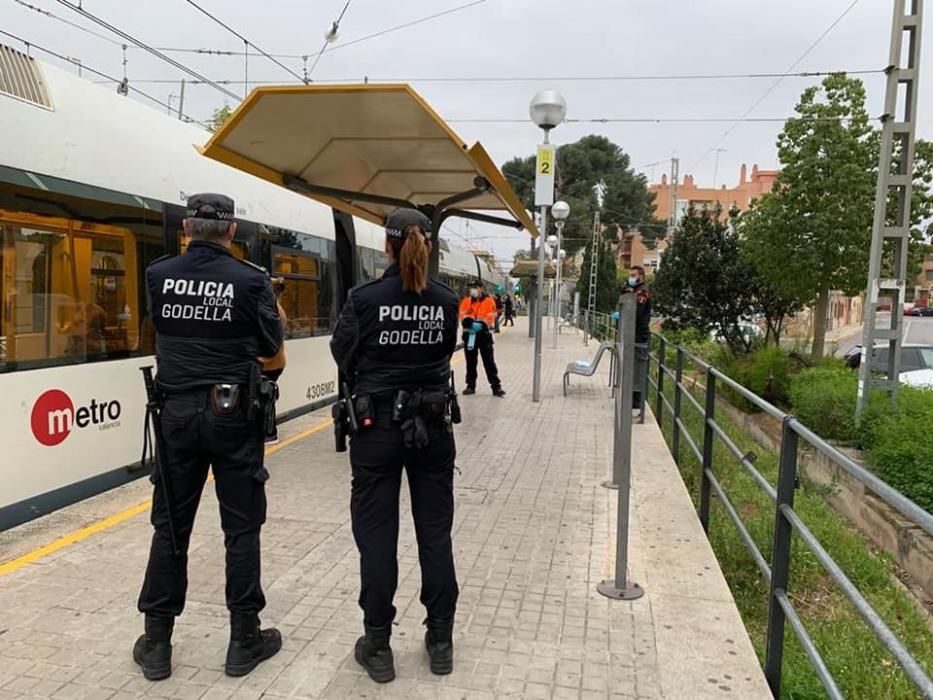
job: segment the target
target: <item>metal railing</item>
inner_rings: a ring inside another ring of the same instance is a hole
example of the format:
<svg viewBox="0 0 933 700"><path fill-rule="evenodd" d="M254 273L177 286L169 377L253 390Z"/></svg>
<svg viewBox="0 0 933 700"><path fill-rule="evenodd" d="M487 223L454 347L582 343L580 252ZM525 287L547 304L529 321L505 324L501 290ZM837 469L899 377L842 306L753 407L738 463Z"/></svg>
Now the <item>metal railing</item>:
<svg viewBox="0 0 933 700"><path fill-rule="evenodd" d="M585 310L580 318L581 328L585 332L584 341L588 336L600 341L611 340L616 340L618 326L618 320L610 314L596 311Z"/></svg>
<svg viewBox="0 0 933 700"><path fill-rule="evenodd" d="M702 466L698 510L701 525L708 534L711 496L714 492L769 586L764 672L775 698L780 696L785 627L789 623L824 688L833 700L844 698L823 658L805 627L788 593L791 564L791 543L794 532L850 602L881 644L892 656L924 697L933 698L933 680L834 560L793 507L798 475L798 457L801 440L868 488L883 501L933 536L933 516L808 429L794 416L786 414L680 346L670 343L662 336L654 334L656 351L648 357L648 380L656 393L655 417L663 431L665 411L673 416L671 450L676 463L681 466L681 444L685 442ZM714 419L718 384L724 385L782 423L777 488L754 466L754 454L743 452ZM772 555L769 563L759 549L714 471L714 442L718 437L757 485L775 505L775 520ZM685 363L688 359L705 379L703 406L684 383ZM702 443L698 444L688 430L681 415L685 404L700 415L704 426ZM673 404L665 393L666 381L673 381ZM675 352L673 368L668 362L668 350ZM652 365L657 367L656 375L652 376Z"/></svg>

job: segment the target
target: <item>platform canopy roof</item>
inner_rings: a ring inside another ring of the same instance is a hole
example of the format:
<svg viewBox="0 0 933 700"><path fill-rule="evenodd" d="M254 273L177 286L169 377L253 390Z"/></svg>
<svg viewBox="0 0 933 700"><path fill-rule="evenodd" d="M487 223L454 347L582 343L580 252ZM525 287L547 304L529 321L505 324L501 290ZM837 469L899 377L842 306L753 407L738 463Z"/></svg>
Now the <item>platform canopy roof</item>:
<svg viewBox="0 0 933 700"><path fill-rule="evenodd" d="M410 86L401 84L268 86L256 88L202 149L204 155L311 197L337 209L382 225L388 212L405 203L423 208L430 215L433 210L524 228L537 237L535 223L480 143L468 147Z"/></svg>
<svg viewBox="0 0 933 700"><path fill-rule="evenodd" d="M515 263L509 272L509 276L514 278L529 277L537 277L538 271L538 263L534 260L520 260ZM545 279L556 278L556 266L550 261L545 261L544 274Z"/></svg>

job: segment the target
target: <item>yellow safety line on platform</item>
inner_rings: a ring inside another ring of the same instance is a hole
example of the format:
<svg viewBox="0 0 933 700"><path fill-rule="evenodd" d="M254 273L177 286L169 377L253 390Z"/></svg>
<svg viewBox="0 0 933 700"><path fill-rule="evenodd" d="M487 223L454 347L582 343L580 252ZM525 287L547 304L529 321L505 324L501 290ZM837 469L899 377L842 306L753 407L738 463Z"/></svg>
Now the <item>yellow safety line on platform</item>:
<svg viewBox="0 0 933 700"><path fill-rule="evenodd" d="M78 530L74 531L28 553L0 565L0 577L11 573L26 565L71 545L82 541L93 535L106 530L150 509L152 500L147 500ZM332 425L331 420L325 420L272 446L266 448L265 455L269 456Z"/></svg>

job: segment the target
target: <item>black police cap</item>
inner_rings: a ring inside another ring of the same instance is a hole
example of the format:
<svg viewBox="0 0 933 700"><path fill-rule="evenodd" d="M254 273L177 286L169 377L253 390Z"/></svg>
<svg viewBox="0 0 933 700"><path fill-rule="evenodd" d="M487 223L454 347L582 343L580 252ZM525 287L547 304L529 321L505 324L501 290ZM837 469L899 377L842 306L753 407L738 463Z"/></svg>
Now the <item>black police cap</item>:
<svg viewBox="0 0 933 700"><path fill-rule="evenodd" d="M483 284L481 280L475 278L470 281L468 286L471 288L482 287L483 287Z"/></svg>
<svg viewBox="0 0 933 700"><path fill-rule="evenodd" d="M399 208L392 212L386 219L386 232L387 236L395 238L404 238L406 229L410 226L417 225L421 230L426 238L431 239L431 220L424 214L416 209L404 208Z"/></svg>
<svg viewBox="0 0 933 700"><path fill-rule="evenodd" d="M226 195L214 193L199 193L189 197L187 201L187 218L226 220L233 221L235 212L234 200Z"/></svg>

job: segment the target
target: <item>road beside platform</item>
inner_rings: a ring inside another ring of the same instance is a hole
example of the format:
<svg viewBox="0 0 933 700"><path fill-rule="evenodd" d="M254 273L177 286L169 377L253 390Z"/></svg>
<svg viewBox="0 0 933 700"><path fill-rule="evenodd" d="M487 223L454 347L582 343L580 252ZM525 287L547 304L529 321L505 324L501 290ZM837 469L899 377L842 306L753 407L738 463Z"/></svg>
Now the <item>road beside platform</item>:
<svg viewBox="0 0 933 700"><path fill-rule="evenodd" d="M253 700L260 698L583 698L699 700L712 697L751 700L770 697L746 631L663 438L652 421L634 428L630 578L646 587L646 597L630 603L611 601L596 593L596 584L613 574L616 493L599 486L611 471L612 404L607 389L608 365L591 379L574 378L567 397L561 396L561 375L568 360L590 358L597 345L583 347L579 336L564 335L556 352L545 335L542 403L531 404L532 345L521 322L497 337L497 358L508 397L497 400L480 380L476 396L460 398L465 420L458 430L457 514L453 539L461 593L455 630L456 670L448 677L431 676L424 656L419 568L404 486L399 553L398 617L393 637L399 679L378 688L356 665L350 652L361 626L358 596L358 558L349 525L349 468L346 455L334 453L331 431L315 427L327 418L322 411L283 426L284 445L269 456L269 520L263 532L263 578L269 603L262 620L280 626L286 639L282 652L242 680L224 677L222 667L228 632L223 597L223 539L212 489L207 487L191 547L189 605L176 627L174 677L155 685L144 680L131 660L130 649L143 624L134 604L144 569L150 533L147 512L135 512L113 522L106 520L148 497L142 481L3 535L0 546L15 557L64 537L56 551L15 564L0 580L0 700L34 698L119 700L146 697ZM76 544L67 543L68 528L104 523ZM459 360L454 369L462 387L464 365Z"/></svg>

